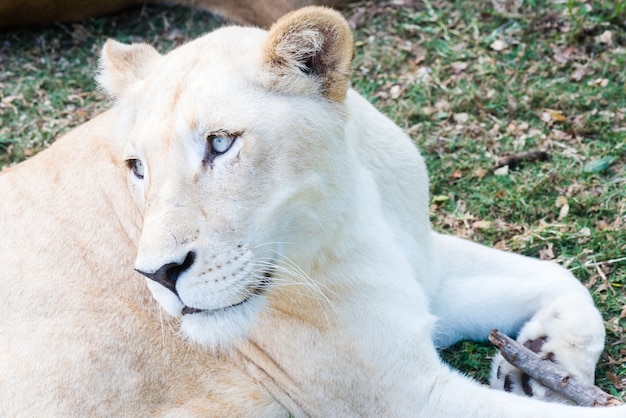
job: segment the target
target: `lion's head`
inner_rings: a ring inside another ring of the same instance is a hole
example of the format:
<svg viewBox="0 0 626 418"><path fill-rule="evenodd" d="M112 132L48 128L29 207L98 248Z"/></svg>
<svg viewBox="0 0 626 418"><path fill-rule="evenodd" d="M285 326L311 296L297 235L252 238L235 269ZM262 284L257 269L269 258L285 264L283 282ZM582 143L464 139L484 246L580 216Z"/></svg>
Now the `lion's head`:
<svg viewBox="0 0 626 418"><path fill-rule="evenodd" d="M286 279L283 273L314 262L316 254L342 224L347 207L351 204L351 180L356 174L350 162L351 146L344 140L345 104L353 42L350 31L340 14L324 8L305 8L284 17L267 32L256 28L226 27L162 55L146 44L125 45L109 40L104 47L97 81L115 99L123 117L118 130L128 141L125 153L130 188L145 217L135 265L136 270L146 276L153 295L168 313L182 317L182 329L192 340L217 348L245 334L266 303L268 291Z"/></svg>

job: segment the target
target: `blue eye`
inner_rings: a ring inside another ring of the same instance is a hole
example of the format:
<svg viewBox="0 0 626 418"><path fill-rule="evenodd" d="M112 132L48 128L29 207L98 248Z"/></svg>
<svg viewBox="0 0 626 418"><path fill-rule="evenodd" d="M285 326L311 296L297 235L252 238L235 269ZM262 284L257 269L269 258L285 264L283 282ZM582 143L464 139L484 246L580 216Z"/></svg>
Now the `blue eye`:
<svg viewBox="0 0 626 418"><path fill-rule="evenodd" d="M207 134L206 139L208 145L207 150L207 154L205 157L205 162L212 163L215 158L223 154L227 153L237 139L240 134L233 134L226 131L220 130Z"/></svg>
<svg viewBox="0 0 626 418"><path fill-rule="evenodd" d="M232 145L235 137L231 135L225 134L220 134L212 137L211 142L211 147L212 153L217 155L222 154L228 151Z"/></svg>
<svg viewBox="0 0 626 418"><path fill-rule="evenodd" d="M144 166L141 160L137 159L130 159L126 161L126 163L128 167L138 179L143 179L144 177Z"/></svg>

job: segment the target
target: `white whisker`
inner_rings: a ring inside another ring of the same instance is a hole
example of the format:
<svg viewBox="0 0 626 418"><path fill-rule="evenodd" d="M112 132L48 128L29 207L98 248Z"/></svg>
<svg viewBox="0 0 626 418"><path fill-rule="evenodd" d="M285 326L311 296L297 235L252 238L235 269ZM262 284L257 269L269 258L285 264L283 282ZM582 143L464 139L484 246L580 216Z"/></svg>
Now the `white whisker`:
<svg viewBox="0 0 626 418"><path fill-rule="evenodd" d="M317 282L312 278L295 262L290 258L273 248L276 243L266 243L255 246L254 248L271 247L265 248L277 256L272 258L262 257L254 258L251 263L244 271L256 279L262 281L268 279L261 272L271 271L272 275L271 279L274 290L287 295L296 295L310 298L318 304L327 323L330 323L326 310L329 306L334 312L337 308L328 296L337 294L327 287ZM303 289L300 291L296 290L299 288Z"/></svg>
<svg viewBox="0 0 626 418"><path fill-rule="evenodd" d="M259 248L268 246L285 245L294 245L294 243L288 242L274 241L276 242L268 242L259 244L254 246L255 247L250 247L251 250L259 249Z"/></svg>
<svg viewBox="0 0 626 418"><path fill-rule="evenodd" d="M314 289L316 293L323 296L326 301L330 304L330 301L326 295L326 293L336 295L336 293L329 288L320 284L314 280L302 269L294 262L287 257L281 255L280 261L284 264L278 265L274 260L267 262L273 266L278 267L280 272L284 272L289 276L293 276L302 281L301 285L305 285ZM265 260L255 260L255 263L261 263Z"/></svg>

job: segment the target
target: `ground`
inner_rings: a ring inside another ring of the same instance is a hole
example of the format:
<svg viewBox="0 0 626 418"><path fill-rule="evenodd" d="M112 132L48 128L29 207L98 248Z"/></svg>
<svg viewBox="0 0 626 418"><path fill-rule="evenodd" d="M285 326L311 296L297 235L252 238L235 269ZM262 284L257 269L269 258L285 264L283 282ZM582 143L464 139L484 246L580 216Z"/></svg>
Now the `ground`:
<svg viewBox="0 0 626 418"><path fill-rule="evenodd" d="M437 230L456 234L503 249L559 262L574 272L588 287L606 320L607 348L597 371L597 383L605 390L622 397L626 392L626 190L626 0L606 1L553 0L499 1L426 1L394 0L357 2L344 12L355 31L354 87L407 131L425 155L431 174L431 219ZM47 147L57 136L111 106L106 97L96 89L93 77L99 51L107 36L126 42L150 42L163 52L225 23L207 13L179 7L151 6L114 16L47 28L0 33L0 167L10 166ZM444 360L484 382L493 349L487 344L462 343L442 352Z"/></svg>

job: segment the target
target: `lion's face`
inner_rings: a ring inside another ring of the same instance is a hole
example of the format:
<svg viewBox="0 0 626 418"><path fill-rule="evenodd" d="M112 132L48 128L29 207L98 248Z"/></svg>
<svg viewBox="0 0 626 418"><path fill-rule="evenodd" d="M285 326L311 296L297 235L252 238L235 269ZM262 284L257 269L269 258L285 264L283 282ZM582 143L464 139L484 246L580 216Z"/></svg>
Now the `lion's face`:
<svg viewBox="0 0 626 418"><path fill-rule="evenodd" d="M104 48L99 81L108 92L117 97L126 120L120 121L120 131L128 140L125 153L129 186L145 217L135 265L136 270L148 277L151 292L168 313L182 317L183 331L193 340L217 348L245 334L265 304L271 289L297 277L296 266L312 262L316 252L341 224L346 205L350 203L348 148L344 138L343 100L348 84L335 74L337 66L347 76L351 50L334 51L338 36L349 37L348 29L336 26L334 12L323 11L325 22L302 22L302 16L279 22L270 33L250 28L224 28L162 56L146 45L128 46L110 42ZM321 54L331 51L343 59L327 63ZM306 43L311 56L301 56ZM339 79L328 81L328 75Z"/></svg>

